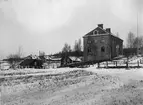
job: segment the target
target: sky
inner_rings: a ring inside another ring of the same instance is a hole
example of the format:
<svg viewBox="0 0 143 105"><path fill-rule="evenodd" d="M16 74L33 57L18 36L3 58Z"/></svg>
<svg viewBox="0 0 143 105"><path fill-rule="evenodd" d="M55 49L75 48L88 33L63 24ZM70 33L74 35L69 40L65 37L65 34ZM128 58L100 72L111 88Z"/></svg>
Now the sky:
<svg viewBox="0 0 143 105"><path fill-rule="evenodd" d="M97 27L97 24L104 24L103 28L111 28L112 33L116 35L118 33L119 37L123 39L126 45L126 39L127 35L131 30L136 36L137 30L137 15L138 13L139 35L142 36L143 34L143 29L142 31L143 25L143 0L0 0L0 59L4 58L10 54L16 53L19 47L21 48L24 56L26 56L29 54L38 54L39 51L43 51L47 54L55 53L60 51L66 42L72 46L73 46L75 41L83 37L87 33Z"/></svg>

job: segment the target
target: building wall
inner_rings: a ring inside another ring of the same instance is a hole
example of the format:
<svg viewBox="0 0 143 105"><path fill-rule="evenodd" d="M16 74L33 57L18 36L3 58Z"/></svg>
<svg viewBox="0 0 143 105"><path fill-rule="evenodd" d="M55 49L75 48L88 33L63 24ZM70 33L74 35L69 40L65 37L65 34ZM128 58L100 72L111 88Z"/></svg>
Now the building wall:
<svg viewBox="0 0 143 105"><path fill-rule="evenodd" d="M142 47L140 48L139 49L139 54L143 55L143 47Z"/></svg>
<svg viewBox="0 0 143 105"><path fill-rule="evenodd" d="M111 36L110 40L111 44L111 47L112 45L111 50L111 58L113 58L119 56L119 55L123 55L123 41L116 37L112 35Z"/></svg>
<svg viewBox="0 0 143 105"><path fill-rule="evenodd" d="M57 68L61 66L61 61L48 61L44 63L43 66L45 69L53 68Z"/></svg>
<svg viewBox="0 0 143 105"><path fill-rule="evenodd" d="M116 37L112 35L95 35L97 36L92 36L84 37L84 61L88 61L101 60L108 60L113 58L119 55L122 55L123 51L123 41Z"/></svg>
<svg viewBox="0 0 143 105"><path fill-rule="evenodd" d="M111 55L110 56L111 52L110 54L111 51L109 39L110 38L109 35L98 35L96 36L92 36L84 37L84 61L90 61L99 60L110 59Z"/></svg>

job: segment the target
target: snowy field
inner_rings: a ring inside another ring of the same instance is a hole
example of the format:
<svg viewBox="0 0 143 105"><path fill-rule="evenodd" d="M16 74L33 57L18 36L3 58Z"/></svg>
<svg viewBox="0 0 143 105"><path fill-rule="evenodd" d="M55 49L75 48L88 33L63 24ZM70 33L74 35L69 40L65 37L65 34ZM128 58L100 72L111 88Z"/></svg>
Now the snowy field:
<svg viewBox="0 0 143 105"><path fill-rule="evenodd" d="M0 97L0 105L143 105L143 68L134 68L125 69L127 68L117 69L113 69L97 68L97 64L93 66L88 67L90 68L69 68L47 69L30 69L12 70L0 71L0 87L1 85L0 92L1 92ZM130 62L134 62L139 58L130 61Z"/></svg>
<svg viewBox="0 0 143 105"><path fill-rule="evenodd" d="M143 71L140 67L140 69L98 69L95 67L91 67L89 68L80 69L78 68L69 68L63 69L51 70L52 74L47 72L42 74L37 75L33 75L17 76L13 75L6 78L1 77L1 105L142 105L143 103ZM38 71L37 69L36 72Z"/></svg>

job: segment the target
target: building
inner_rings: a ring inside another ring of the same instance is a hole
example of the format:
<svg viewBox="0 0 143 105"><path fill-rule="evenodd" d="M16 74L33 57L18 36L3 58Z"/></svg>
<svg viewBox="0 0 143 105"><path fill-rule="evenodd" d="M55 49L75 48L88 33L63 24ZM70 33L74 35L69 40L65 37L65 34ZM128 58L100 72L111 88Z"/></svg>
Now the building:
<svg viewBox="0 0 143 105"><path fill-rule="evenodd" d="M42 68L43 66L43 61L41 59L40 60L38 56L34 55L30 55L26 57L25 56L24 60L19 63L18 67L23 68Z"/></svg>
<svg viewBox="0 0 143 105"><path fill-rule="evenodd" d="M130 55L134 56L132 55L137 55L137 48L124 48L123 51L123 55L126 56L132 56Z"/></svg>
<svg viewBox="0 0 143 105"><path fill-rule="evenodd" d="M61 60L61 66L69 65L69 64L81 62L82 60L82 58L81 57L69 56L63 56Z"/></svg>
<svg viewBox="0 0 143 105"><path fill-rule="evenodd" d="M143 56L143 47L139 47L141 48L124 48L123 51L123 55L126 56L130 56L137 55L138 54Z"/></svg>
<svg viewBox="0 0 143 105"><path fill-rule="evenodd" d="M84 61L91 61L106 60L110 60L117 56L122 55L123 51L123 40L119 38L111 33L111 29L109 28L104 29L103 26L103 24L98 24L98 27L91 31L85 35L83 36L84 52Z"/></svg>
<svg viewBox="0 0 143 105"><path fill-rule="evenodd" d="M143 47L140 47L139 50L139 54L143 56Z"/></svg>
<svg viewBox="0 0 143 105"><path fill-rule="evenodd" d="M44 66L45 69L53 68L57 68L60 67L61 63L61 58L53 56L48 56L46 60L46 61L43 66Z"/></svg>

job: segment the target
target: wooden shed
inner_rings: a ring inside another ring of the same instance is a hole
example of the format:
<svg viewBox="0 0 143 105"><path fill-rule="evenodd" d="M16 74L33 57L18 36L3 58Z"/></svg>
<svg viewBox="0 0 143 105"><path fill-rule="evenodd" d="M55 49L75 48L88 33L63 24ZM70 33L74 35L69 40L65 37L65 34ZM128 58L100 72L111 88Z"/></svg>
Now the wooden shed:
<svg viewBox="0 0 143 105"><path fill-rule="evenodd" d="M42 68L43 62L42 60L35 56L30 55L30 56L25 57L25 59L19 63L19 66L22 68Z"/></svg>
<svg viewBox="0 0 143 105"><path fill-rule="evenodd" d="M64 56L63 58L62 56L61 62L61 66L67 65L73 63L81 62L81 58L80 57L70 56Z"/></svg>

